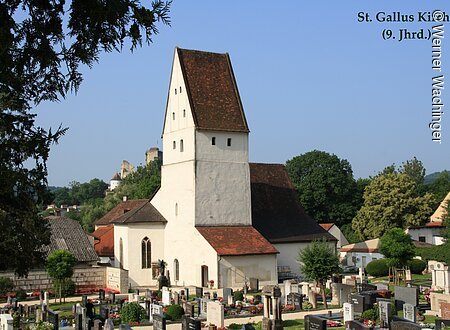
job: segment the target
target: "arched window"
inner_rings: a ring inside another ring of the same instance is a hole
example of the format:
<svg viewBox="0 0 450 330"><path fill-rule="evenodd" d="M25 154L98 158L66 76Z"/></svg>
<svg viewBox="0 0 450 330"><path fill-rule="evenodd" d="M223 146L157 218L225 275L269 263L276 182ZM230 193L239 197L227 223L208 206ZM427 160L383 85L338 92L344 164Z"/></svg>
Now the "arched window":
<svg viewBox="0 0 450 330"><path fill-rule="evenodd" d="M180 152L183 152L184 150L184 142L182 138L180 141Z"/></svg>
<svg viewBox="0 0 450 330"><path fill-rule="evenodd" d="M144 238L141 243L141 251L142 263L142 267L143 269L147 268L151 268L151 243L148 237L144 237Z"/></svg>
<svg viewBox="0 0 450 330"><path fill-rule="evenodd" d="M178 259L175 259L174 262L174 271L175 281L179 281L179 263Z"/></svg>
<svg viewBox="0 0 450 330"><path fill-rule="evenodd" d="M119 245L119 267L122 268L123 268L123 242L122 238L120 238Z"/></svg>

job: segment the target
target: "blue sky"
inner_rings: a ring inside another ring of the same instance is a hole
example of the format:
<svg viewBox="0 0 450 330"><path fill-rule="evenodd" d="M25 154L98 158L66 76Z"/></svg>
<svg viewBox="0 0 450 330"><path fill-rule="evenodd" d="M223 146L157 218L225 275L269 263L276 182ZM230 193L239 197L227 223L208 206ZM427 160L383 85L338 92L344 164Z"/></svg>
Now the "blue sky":
<svg viewBox="0 0 450 330"><path fill-rule="evenodd" d="M126 48L122 53L101 54L99 63L91 69L84 68L84 81L77 95L71 95L58 103L43 103L34 110L38 113L37 123L45 127L67 126L70 130L52 150L48 164L50 185L63 186L74 180L84 182L96 177L108 181L119 168L123 158L136 165L144 163L145 150L156 145L161 148L161 133L174 47L229 53L250 129L250 162L283 163L294 156L316 149L332 153L351 162L355 177L369 177L393 162L399 164L414 156L423 161L428 173L450 168L450 120L445 113L442 119L442 144L433 143L428 125L431 119L431 79L437 74L431 68L431 40L382 40L382 29L392 29L395 36L403 27L413 31L433 28L434 22L382 23L361 23L357 21L358 12L366 12L373 16L382 10L388 14L396 11L417 16L417 12L440 10L450 13L449 0L419 1L415 0L393 1L372 0L312 1L190 1L174 0L171 13L172 27L160 27L160 34L154 37L154 43L132 53ZM442 49L443 74L447 74L450 63L450 22L444 24L445 34ZM450 102L447 91L443 103ZM450 76L445 83L450 90Z"/></svg>

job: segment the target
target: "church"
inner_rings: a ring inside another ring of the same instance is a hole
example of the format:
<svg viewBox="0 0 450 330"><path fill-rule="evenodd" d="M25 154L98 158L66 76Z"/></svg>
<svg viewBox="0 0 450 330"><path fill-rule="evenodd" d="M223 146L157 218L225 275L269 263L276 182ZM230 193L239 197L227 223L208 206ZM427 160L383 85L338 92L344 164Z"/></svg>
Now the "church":
<svg viewBox="0 0 450 330"><path fill-rule="evenodd" d="M230 287L241 287L251 278L258 278L261 285L278 283L279 270L287 270L295 274L299 274L298 251L315 239L325 238L334 244L336 240L305 213L298 201L298 197L283 165L248 163L249 129L237 86L229 55L176 48L174 54L162 135L163 145L163 158L160 189L148 200L135 201L132 207L126 208L126 200L97 222L96 226L114 225L114 265L128 270L130 286L157 286L158 260L166 261L172 285L192 285L205 287L214 282L215 288Z"/></svg>

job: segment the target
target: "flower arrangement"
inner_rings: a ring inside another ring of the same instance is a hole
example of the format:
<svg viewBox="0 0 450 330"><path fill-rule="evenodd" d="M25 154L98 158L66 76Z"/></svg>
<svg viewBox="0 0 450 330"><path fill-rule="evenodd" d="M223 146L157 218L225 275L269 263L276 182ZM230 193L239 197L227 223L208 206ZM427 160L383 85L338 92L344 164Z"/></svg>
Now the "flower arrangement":
<svg viewBox="0 0 450 330"><path fill-rule="evenodd" d="M208 281L210 289L211 288L215 287L214 286L214 279L213 281L212 279Z"/></svg>

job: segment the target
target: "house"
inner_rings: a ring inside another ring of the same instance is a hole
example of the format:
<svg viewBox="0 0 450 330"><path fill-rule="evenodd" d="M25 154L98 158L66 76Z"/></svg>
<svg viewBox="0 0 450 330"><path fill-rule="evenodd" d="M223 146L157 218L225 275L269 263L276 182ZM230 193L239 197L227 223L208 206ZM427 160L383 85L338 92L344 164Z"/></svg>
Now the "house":
<svg viewBox="0 0 450 330"><path fill-rule="evenodd" d="M110 225L98 227L91 235L94 239L94 247L95 251L100 259L99 264L108 265L112 265L114 258L114 227L111 223Z"/></svg>
<svg viewBox="0 0 450 330"><path fill-rule="evenodd" d="M384 258L384 255L379 252L380 238L375 239L367 240L366 241L342 246L339 252L341 260L344 265L351 265L355 266L359 268L365 268L369 262L375 260Z"/></svg>
<svg viewBox="0 0 450 330"><path fill-rule="evenodd" d="M156 286L158 274L158 260L165 260L172 284L206 286L211 279L217 287L241 287L251 278L258 278L261 285L278 283L278 266L287 267L298 274L299 270L297 261L298 251L314 239L326 237L334 247L336 240L305 213L298 201L298 197L283 165L273 164L250 164L248 160L248 142L249 130L228 54L221 54L176 48L174 56L163 129L163 162L161 170L161 187L151 199L137 202L129 211L123 202L96 223L96 227L114 224L114 266L128 270L131 286Z"/></svg>
<svg viewBox="0 0 450 330"><path fill-rule="evenodd" d="M337 239L337 244L336 246L338 250L344 245L348 245L349 243L340 229L340 228L333 223L323 223L319 224L321 227L332 235Z"/></svg>
<svg viewBox="0 0 450 330"><path fill-rule="evenodd" d="M423 226L412 226L407 228L405 232L409 234L413 240L416 240L421 242L428 243L434 245L440 245L444 243L443 232L446 226L444 221L447 213L447 206L450 199L450 191L430 218L429 222L428 222Z"/></svg>

